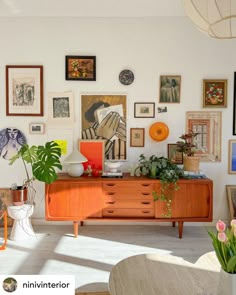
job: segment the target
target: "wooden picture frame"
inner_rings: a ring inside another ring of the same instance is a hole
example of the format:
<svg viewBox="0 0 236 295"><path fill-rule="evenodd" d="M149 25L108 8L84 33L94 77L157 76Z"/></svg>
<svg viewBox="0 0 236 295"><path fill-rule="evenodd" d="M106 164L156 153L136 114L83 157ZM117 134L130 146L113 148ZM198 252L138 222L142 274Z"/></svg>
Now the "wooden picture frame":
<svg viewBox="0 0 236 295"><path fill-rule="evenodd" d="M65 74L66 80L70 80L91 81L96 81L96 56L76 56L72 55L74 56L66 56L65 65Z"/></svg>
<svg viewBox="0 0 236 295"><path fill-rule="evenodd" d="M180 103L181 83L181 76L179 75L161 75L160 78L159 97L159 103Z"/></svg>
<svg viewBox="0 0 236 295"><path fill-rule="evenodd" d="M78 141L78 148L81 154L85 156L88 160L88 162L83 163L84 169L85 170L87 170L88 166L90 165L92 169L95 169L101 172L104 171L104 167L105 147L105 141L103 140L84 140L82 139Z"/></svg>
<svg viewBox="0 0 236 295"><path fill-rule="evenodd" d="M130 128L130 147L144 147L145 139L145 129L143 128Z"/></svg>
<svg viewBox="0 0 236 295"><path fill-rule="evenodd" d="M226 185L226 191L228 202L229 207L230 215L231 220L236 218L236 185Z"/></svg>
<svg viewBox="0 0 236 295"><path fill-rule="evenodd" d="M222 155L221 147L222 125L222 111L190 111L186 113L186 134L191 130L194 132L198 133L198 134L195 140L195 145L196 145L194 154L200 157L202 162L220 162Z"/></svg>
<svg viewBox="0 0 236 295"><path fill-rule="evenodd" d="M1 217L3 211L7 210L7 206L13 205L12 204L12 198L11 193L9 188L0 188L0 215ZM13 219L8 216L7 217L7 224L8 226L12 226L13 224ZM4 227L4 218L0 219L0 227Z"/></svg>
<svg viewBox="0 0 236 295"><path fill-rule="evenodd" d="M227 80L225 79L204 79L203 82L203 108L223 108L227 107Z"/></svg>
<svg viewBox="0 0 236 295"><path fill-rule="evenodd" d="M155 116L155 103L150 102L144 103L146 102L137 102L139 103L134 103L134 118L154 118Z"/></svg>
<svg viewBox="0 0 236 295"><path fill-rule="evenodd" d="M28 66L22 65L7 65L6 68L6 116L43 116L43 66L37 65Z"/></svg>
<svg viewBox="0 0 236 295"><path fill-rule="evenodd" d="M236 140L229 140L228 149L228 173L231 174L236 174Z"/></svg>
<svg viewBox="0 0 236 295"><path fill-rule="evenodd" d="M29 133L32 134L44 134L45 132L45 124L43 123L30 123L29 126Z"/></svg>
<svg viewBox="0 0 236 295"><path fill-rule="evenodd" d="M183 153L178 151L177 150L177 144L171 143L172 144L167 144L167 156L170 161L178 165L179 164L183 164Z"/></svg>

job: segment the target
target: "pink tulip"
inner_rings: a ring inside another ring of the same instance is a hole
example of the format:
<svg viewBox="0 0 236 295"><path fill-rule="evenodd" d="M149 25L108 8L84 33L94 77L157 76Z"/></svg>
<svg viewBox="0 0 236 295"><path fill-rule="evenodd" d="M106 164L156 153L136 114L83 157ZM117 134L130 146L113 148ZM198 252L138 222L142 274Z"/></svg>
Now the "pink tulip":
<svg viewBox="0 0 236 295"><path fill-rule="evenodd" d="M219 232L218 235L218 240L221 242L226 242L227 240L226 234L223 232Z"/></svg>
<svg viewBox="0 0 236 295"><path fill-rule="evenodd" d="M233 233L236 238L236 227L232 227Z"/></svg>
<svg viewBox="0 0 236 295"><path fill-rule="evenodd" d="M233 219L231 222L231 226L232 228L236 228L236 219Z"/></svg>
<svg viewBox="0 0 236 295"><path fill-rule="evenodd" d="M219 220L216 224L216 228L218 232L224 232L226 228L226 225L223 221Z"/></svg>

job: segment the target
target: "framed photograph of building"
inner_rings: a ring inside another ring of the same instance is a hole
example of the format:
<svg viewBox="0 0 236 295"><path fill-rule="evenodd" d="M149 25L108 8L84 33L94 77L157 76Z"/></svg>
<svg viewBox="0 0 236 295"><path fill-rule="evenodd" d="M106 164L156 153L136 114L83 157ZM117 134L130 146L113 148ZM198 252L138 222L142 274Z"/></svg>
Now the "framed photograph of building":
<svg viewBox="0 0 236 295"><path fill-rule="evenodd" d="M65 71L66 80L70 80L91 81L96 81L96 56L66 56L65 66L66 72Z"/></svg>
<svg viewBox="0 0 236 295"><path fill-rule="evenodd" d="M236 218L236 185L226 185L226 190L228 201L229 208L230 214L230 218L231 220Z"/></svg>
<svg viewBox="0 0 236 295"><path fill-rule="evenodd" d="M43 123L30 123L29 126L29 130L30 134L44 134L45 132L45 124Z"/></svg>
<svg viewBox="0 0 236 295"><path fill-rule="evenodd" d="M43 66L6 65L6 116L43 116Z"/></svg>
<svg viewBox="0 0 236 295"><path fill-rule="evenodd" d="M145 129L143 128L131 128L130 131L130 147L144 147L145 137Z"/></svg>
<svg viewBox="0 0 236 295"><path fill-rule="evenodd" d="M139 103L134 103L134 117L137 118L154 118L155 116L155 103L147 102L148 103L139 102L141 103L137 102Z"/></svg>
<svg viewBox="0 0 236 295"><path fill-rule="evenodd" d="M160 82L159 101L161 103L180 103L180 99L181 81L181 76L167 75L164 75L160 76Z"/></svg>
<svg viewBox="0 0 236 295"><path fill-rule="evenodd" d="M210 108L208 107L215 108L220 108L227 107L227 80L224 79L220 80L221 79L216 80L204 79L203 82L203 107L206 108Z"/></svg>

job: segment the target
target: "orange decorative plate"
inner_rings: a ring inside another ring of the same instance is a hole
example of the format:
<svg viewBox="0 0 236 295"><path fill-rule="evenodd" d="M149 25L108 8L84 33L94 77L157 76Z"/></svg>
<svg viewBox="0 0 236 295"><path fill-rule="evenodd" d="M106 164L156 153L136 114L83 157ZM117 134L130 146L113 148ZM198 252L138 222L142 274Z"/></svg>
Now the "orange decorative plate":
<svg viewBox="0 0 236 295"><path fill-rule="evenodd" d="M156 141L162 141L166 139L168 137L169 133L169 129L167 125L165 123L161 122L157 122L153 124L152 124L149 130L149 134L152 139Z"/></svg>

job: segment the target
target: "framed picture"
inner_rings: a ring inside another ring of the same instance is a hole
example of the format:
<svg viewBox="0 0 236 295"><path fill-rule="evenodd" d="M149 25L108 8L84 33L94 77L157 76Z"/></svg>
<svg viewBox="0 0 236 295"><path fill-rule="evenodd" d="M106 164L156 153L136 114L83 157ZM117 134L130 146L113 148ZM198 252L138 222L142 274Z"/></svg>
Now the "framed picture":
<svg viewBox="0 0 236 295"><path fill-rule="evenodd" d="M186 113L186 134L191 130L198 134L195 140L195 155L200 157L201 161L210 162L221 162L221 143L222 121L222 115L221 111L191 111Z"/></svg>
<svg viewBox="0 0 236 295"><path fill-rule="evenodd" d="M229 140L228 157L228 173L231 174L236 174L236 140Z"/></svg>
<svg viewBox="0 0 236 295"><path fill-rule="evenodd" d="M79 140L78 144L78 148L82 155L84 155L88 160L88 162L83 163L84 169L85 170L87 170L88 166L90 165L92 169L95 169L100 171L101 173L104 169L104 165L105 147L105 140Z"/></svg>
<svg viewBox="0 0 236 295"><path fill-rule="evenodd" d="M48 122L47 120L48 125L53 126L58 128L65 127L69 127L73 126L74 122L74 107L73 96L72 92L53 92L48 94L48 101L49 105L48 110Z"/></svg>
<svg viewBox="0 0 236 295"><path fill-rule="evenodd" d="M226 190L228 201L229 208L230 214L230 216L231 220L236 218L236 185L226 185Z"/></svg>
<svg viewBox="0 0 236 295"><path fill-rule="evenodd" d="M66 62L65 66L66 72L65 71L66 80L71 80L92 81L96 81L96 56L66 56Z"/></svg>
<svg viewBox="0 0 236 295"><path fill-rule="evenodd" d="M130 146L133 147L144 147L145 135L145 129L143 128L131 128L130 131Z"/></svg>
<svg viewBox="0 0 236 295"><path fill-rule="evenodd" d="M10 190L9 188L0 188L0 216L0 218L2 214L1 213L2 212L8 208L6 207L12 205L12 199L11 195ZM13 219L12 219L9 217L7 217L7 222L8 226L12 226L13 224ZM0 227L3 227L4 225L4 218L0 219Z"/></svg>
<svg viewBox="0 0 236 295"><path fill-rule="evenodd" d="M134 117L137 118L154 118L155 116L155 103L134 103Z"/></svg>
<svg viewBox="0 0 236 295"><path fill-rule="evenodd" d="M180 103L180 99L181 81L181 76L167 75L164 75L160 76L160 82L159 101L161 103Z"/></svg>
<svg viewBox="0 0 236 295"><path fill-rule="evenodd" d="M204 79L203 82L203 107L206 108L210 107L214 108L221 107L227 107L227 80L216 80Z"/></svg>
<svg viewBox="0 0 236 295"><path fill-rule="evenodd" d="M167 147L167 155L169 160L170 158L171 162L172 162L176 164L183 164L183 153L178 151L177 150L177 144L168 144Z"/></svg>
<svg viewBox="0 0 236 295"><path fill-rule="evenodd" d="M126 135L127 131L126 122L127 111L126 106L126 95L122 94L103 94L99 95L95 94L81 94L81 108L82 134L81 139L90 139L94 140L99 139L105 139L105 160L127 160L127 142Z"/></svg>
<svg viewBox="0 0 236 295"><path fill-rule="evenodd" d="M43 66L33 66L7 65L6 68L6 116L43 116Z"/></svg>
<svg viewBox="0 0 236 295"><path fill-rule="evenodd" d="M30 134L44 134L45 132L45 124L43 123L30 123L29 126L29 130Z"/></svg>

